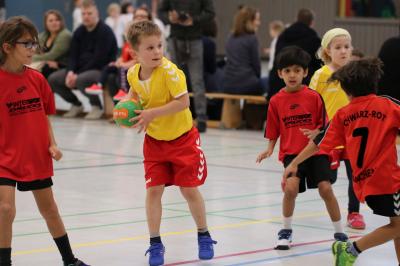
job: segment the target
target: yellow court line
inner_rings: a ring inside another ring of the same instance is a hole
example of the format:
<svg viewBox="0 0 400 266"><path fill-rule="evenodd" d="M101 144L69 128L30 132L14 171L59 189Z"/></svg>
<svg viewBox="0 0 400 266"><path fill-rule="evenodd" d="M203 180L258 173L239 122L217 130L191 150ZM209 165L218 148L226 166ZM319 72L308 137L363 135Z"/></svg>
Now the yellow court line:
<svg viewBox="0 0 400 266"><path fill-rule="evenodd" d="M137 235L139 236L121 238L105 240L96 241L92 242L80 243L72 245L73 249L84 247L90 247L106 245L117 244L130 241L141 240L148 239L148 234L144 235ZM281 221L282 217L280 216L267 219L258 220L252 221L248 221L237 223L219 225L208 227L212 231L223 230L227 229L236 228L252 225L273 222ZM13 256L27 255L31 254L44 253L56 252L58 250L54 247L49 247L45 248L36 249L17 251L13 252ZM295 215L294 219L308 218L313 217L320 217L328 215L326 211L320 212L313 212L301 215ZM161 234L162 237L171 236L182 235L197 232L197 229L182 230L184 231L169 232Z"/></svg>

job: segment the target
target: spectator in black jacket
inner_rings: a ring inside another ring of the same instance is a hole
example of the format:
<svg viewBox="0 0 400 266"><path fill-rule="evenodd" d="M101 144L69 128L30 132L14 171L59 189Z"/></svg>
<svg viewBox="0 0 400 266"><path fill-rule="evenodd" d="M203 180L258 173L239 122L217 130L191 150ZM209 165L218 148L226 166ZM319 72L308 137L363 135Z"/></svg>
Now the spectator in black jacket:
<svg viewBox="0 0 400 266"><path fill-rule="evenodd" d="M71 104L71 109L63 116L69 118L78 116L83 110L82 104L77 97L72 91L74 89L79 89L89 100L92 107L91 111L84 117L87 119L98 119L102 116L103 112L100 100L97 95L87 95L84 89L97 81L100 77L102 68L111 62L114 61L117 53L117 43L113 32L110 27L100 20L98 10L93 0L84 0L82 4L82 25L77 28L73 35L70 50L69 62L67 68L55 72L49 76L49 82L54 92L58 94L65 100Z"/></svg>
<svg viewBox="0 0 400 266"><path fill-rule="evenodd" d="M180 68L188 68L191 85L194 95L195 111L197 118L197 127L200 132L206 132L207 111L207 102L205 94L205 88L203 76L203 52L202 31L202 27L204 23L213 19L215 15L214 8L212 0L163 0L159 6L160 19L166 24L171 24L171 33L168 42L168 49L170 53L172 61L177 64Z"/></svg>
<svg viewBox="0 0 400 266"><path fill-rule="evenodd" d="M390 38L384 42L379 53L379 58L384 62L383 70L384 72L379 83L379 87L378 93L381 95L388 95L400 101L400 89L399 85L400 69L399 65L400 59L400 36Z"/></svg>
<svg viewBox="0 0 400 266"><path fill-rule="evenodd" d="M308 52L312 59L308 69L308 76L303 80L304 84L309 84L311 78L315 71L320 68L322 63L315 55L320 46L321 40L316 31L312 27L315 19L313 11L306 9L300 9L297 16L297 21L282 32L278 39L276 46L275 57L285 47L294 45L299 47ZM276 66L274 62L274 66L269 75L269 87L268 98L270 98L282 88L285 86L282 79L278 77Z"/></svg>

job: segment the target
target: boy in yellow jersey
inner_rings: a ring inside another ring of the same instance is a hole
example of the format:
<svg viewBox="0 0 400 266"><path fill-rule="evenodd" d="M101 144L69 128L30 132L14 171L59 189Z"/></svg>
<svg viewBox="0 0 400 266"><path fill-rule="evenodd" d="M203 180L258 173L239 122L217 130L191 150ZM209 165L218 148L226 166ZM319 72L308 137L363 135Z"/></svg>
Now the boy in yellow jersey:
<svg viewBox="0 0 400 266"><path fill-rule="evenodd" d="M328 80L332 75L332 74L345 65L351 60L352 50L353 50L350 33L346 30L341 28L335 28L326 32L321 42L321 47L318 52L318 56L324 61L325 65L314 73L310 83L309 87L320 93L324 100L329 120L331 120L339 109L349 104L349 101L347 96L338 82L328 82ZM348 191L349 200L348 205L347 225L351 228L356 229L365 229L365 223L363 217L359 212L360 208L360 204L354 192L352 181L352 171L350 163L342 146L331 152L332 158L332 168L337 168L339 165L339 159L344 161L349 182Z"/></svg>
<svg viewBox="0 0 400 266"><path fill-rule="evenodd" d="M128 96L139 100L145 110L137 111L138 115L131 120L137 122L134 126L139 132L146 131L143 150L146 186L147 190L146 197L146 206L147 220L150 236L150 247L145 254L150 253L148 264L152 266L164 264L164 256L165 248L161 241L160 228L162 208L161 199L165 187L171 185L179 186L182 194L188 203L189 207L198 229L199 258L205 260L212 259L214 255L213 245L217 243L210 236L207 227L204 201L197 187L203 184L207 175L207 170L205 157L200 145L200 139L198 131L193 125L192 117L189 107L189 98L186 83L185 76L181 70L163 56L163 49L160 29L152 22L145 21L132 24L129 29L127 37L137 56L138 64L130 68L127 75L128 81L131 87Z"/></svg>

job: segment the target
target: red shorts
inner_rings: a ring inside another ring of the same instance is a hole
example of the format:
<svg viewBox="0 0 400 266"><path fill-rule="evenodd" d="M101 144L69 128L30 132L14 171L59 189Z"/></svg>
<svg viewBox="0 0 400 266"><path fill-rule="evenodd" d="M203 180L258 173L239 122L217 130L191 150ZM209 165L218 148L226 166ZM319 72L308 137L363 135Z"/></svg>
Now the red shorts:
<svg viewBox="0 0 400 266"><path fill-rule="evenodd" d="M200 137L197 130L194 126L192 129L175 140L169 141L163 141L157 140L147 135L145 137L143 149L146 186L148 188L153 186L164 185L168 186L173 185L184 187L196 187L201 185L204 183L207 176L207 169L205 157L200 144Z"/></svg>

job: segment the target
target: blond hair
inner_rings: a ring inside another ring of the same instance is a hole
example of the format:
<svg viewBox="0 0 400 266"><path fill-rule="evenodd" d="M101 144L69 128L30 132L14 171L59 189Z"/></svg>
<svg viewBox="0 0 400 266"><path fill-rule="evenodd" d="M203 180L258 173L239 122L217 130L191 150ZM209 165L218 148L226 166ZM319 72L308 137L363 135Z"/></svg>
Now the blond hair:
<svg viewBox="0 0 400 266"><path fill-rule="evenodd" d="M332 58L328 55L327 51L330 47L330 45L333 39L340 36L344 36L350 39L351 42L351 36L349 32L345 29L341 28L333 28L325 33L321 41L321 46L318 50L317 53L317 57L322 60L325 64L328 64L332 62Z"/></svg>
<svg viewBox="0 0 400 266"><path fill-rule="evenodd" d="M140 22L132 23L129 27L127 34L127 39L131 45L133 49L137 50L137 48L140 43L141 38L151 36L158 35L156 36L161 36L161 31L158 26L154 23L150 21L142 21Z"/></svg>

